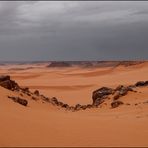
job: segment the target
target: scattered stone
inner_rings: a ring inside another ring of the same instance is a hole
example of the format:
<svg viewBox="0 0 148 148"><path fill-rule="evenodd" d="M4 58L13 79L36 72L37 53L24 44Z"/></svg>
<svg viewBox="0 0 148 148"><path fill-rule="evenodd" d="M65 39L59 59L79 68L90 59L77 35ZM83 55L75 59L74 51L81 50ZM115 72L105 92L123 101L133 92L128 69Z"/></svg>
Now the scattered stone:
<svg viewBox="0 0 148 148"><path fill-rule="evenodd" d="M74 111L75 111L75 107L74 106L70 106L69 109L69 110Z"/></svg>
<svg viewBox="0 0 148 148"><path fill-rule="evenodd" d="M34 92L35 95L39 96L39 92L40 91L36 90Z"/></svg>
<svg viewBox="0 0 148 148"><path fill-rule="evenodd" d="M75 110L80 110L81 109L81 105L80 104L76 104L75 106Z"/></svg>
<svg viewBox="0 0 148 148"><path fill-rule="evenodd" d="M12 97L8 96L8 98L12 99L13 101L25 106L27 106L28 102L28 101L19 97Z"/></svg>
<svg viewBox="0 0 148 148"><path fill-rule="evenodd" d="M103 97L101 98L97 98L93 104L96 108L97 107L105 101L105 98Z"/></svg>
<svg viewBox="0 0 148 148"><path fill-rule="evenodd" d="M58 102L58 106L62 106L61 107L65 104L62 102Z"/></svg>
<svg viewBox="0 0 148 148"><path fill-rule="evenodd" d="M21 90L25 93L29 93L30 92L28 87L24 87L26 88L21 88Z"/></svg>
<svg viewBox="0 0 148 148"><path fill-rule="evenodd" d="M29 93L26 94L29 96L31 96L31 94Z"/></svg>
<svg viewBox="0 0 148 148"><path fill-rule="evenodd" d="M6 81L2 81L0 82L0 86L1 86L7 89L11 90L15 91L13 90L18 90L19 88L18 84L14 81L10 80L4 80Z"/></svg>
<svg viewBox="0 0 148 148"><path fill-rule="evenodd" d="M120 94L118 90L114 95L113 100L118 100L120 98Z"/></svg>
<svg viewBox="0 0 148 148"><path fill-rule="evenodd" d="M58 103L58 102L57 98L53 97L53 99L52 97L50 101L53 105L57 105Z"/></svg>
<svg viewBox="0 0 148 148"><path fill-rule="evenodd" d="M122 85L121 85L119 86L115 89L115 90L119 92L119 95L123 96L126 95L129 90L127 89L129 88Z"/></svg>
<svg viewBox="0 0 148 148"><path fill-rule="evenodd" d="M84 110L87 109L87 105L82 105L81 108L82 109Z"/></svg>
<svg viewBox="0 0 148 148"><path fill-rule="evenodd" d="M121 101L114 101L111 103L111 107L114 108L115 108L123 104L125 104Z"/></svg>
<svg viewBox="0 0 148 148"><path fill-rule="evenodd" d="M10 80L10 76L6 75L2 75L1 77L0 75L0 82L1 82L5 81Z"/></svg>
<svg viewBox="0 0 148 148"><path fill-rule="evenodd" d="M113 89L106 87L101 87L101 88L93 92L92 99L93 99L93 103L95 103L98 98L100 98L98 99L102 102L101 100L105 98L102 97L109 95L113 93Z"/></svg>
<svg viewBox="0 0 148 148"><path fill-rule="evenodd" d="M36 99L33 95L32 98L33 100L37 100L37 97Z"/></svg>
<svg viewBox="0 0 148 148"><path fill-rule="evenodd" d="M91 104L87 104L87 106L86 104L87 108L92 108L94 106Z"/></svg>
<svg viewBox="0 0 148 148"><path fill-rule="evenodd" d="M42 98L47 102L50 102L50 99L47 97Z"/></svg>
<svg viewBox="0 0 148 148"><path fill-rule="evenodd" d="M148 81L140 81L135 84L136 87L143 86L148 86Z"/></svg>
<svg viewBox="0 0 148 148"><path fill-rule="evenodd" d="M68 104L64 104L60 107L67 108L69 107Z"/></svg>

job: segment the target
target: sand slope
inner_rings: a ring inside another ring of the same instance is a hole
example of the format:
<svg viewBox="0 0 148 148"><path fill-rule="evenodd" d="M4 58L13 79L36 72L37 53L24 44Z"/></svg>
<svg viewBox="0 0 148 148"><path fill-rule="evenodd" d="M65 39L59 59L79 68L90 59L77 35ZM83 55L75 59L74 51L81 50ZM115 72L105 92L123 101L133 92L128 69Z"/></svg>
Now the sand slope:
<svg viewBox="0 0 148 148"><path fill-rule="evenodd" d="M110 102L106 102L107 104L102 105L98 108L75 112L70 112L54 107L48 103L44 103L41 101L34 101L27 95L23 97L29 101L29 105L26 107L14 102L7 97L8 95L13 96L20 96L19 92L14 92L0 87L0 125L1 129L0 140L0 146L64 146L62 147L71 146L148 146L147 136L148 138L148 103L143 103L148 101L148 87L140 87L136 89L138 93L131 92L127 95L121 98L122 101L126 103L130 103L130 105L123 105L115 109L111 109ZM29 69L22 71L11 71L12 76L21 86L31 86L32 90L37 88L48 96L56 96L60 99L70 104L81 103L88 103L93 101L91 99L92 91L100 87L105 86L115 87L119 84L132 84L140 80L147 80L148 64L145 63L140 65L129 67L120 66L115 69L108 68L88 69L73 68L59 69L51 69L43 68ZM5 68L0 71L4 74L8 73L8 69ZM38 77L33 77L34 74ZM91 73L93 73L91 77Z"/></svg>

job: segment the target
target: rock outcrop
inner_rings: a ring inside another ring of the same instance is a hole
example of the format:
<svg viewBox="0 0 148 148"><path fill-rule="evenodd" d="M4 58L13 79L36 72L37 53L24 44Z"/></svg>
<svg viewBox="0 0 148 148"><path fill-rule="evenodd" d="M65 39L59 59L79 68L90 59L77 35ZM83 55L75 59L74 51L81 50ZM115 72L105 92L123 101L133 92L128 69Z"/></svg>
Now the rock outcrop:
<svg viewBox="0 0 148 148"><path fill-rule="evenodd" d="M111 107L114 108L115 108L123 104L125 104L121 101L114 101L111 103Z"/></svg>
<svg viewBox="0 0 148 148"><path fill-rule="evenodd" d="M82 104L76 104L75 106L71 106L68 104L64 103L60 101L55 97L49 98L41 94L40 94L38 90L35 90L34 93L31 92L28 87L23 88L18 85L15 81L11 80L10 76L6 75L7 76L0 76L0 86L13 91L16 90L16 91L20 91L20 95L23 96L28 95L33 100L42 100L42 103L47 102L55 106L60 107L66 110L72 111L87 110L85 109L95 108L102 104L102 103L107 104L106 100L111 99L114 101L111 103L111 107L114 108L115 108L125 103L119 100L120 98L121 97L127 95L129 91L136 92L138 91L133 90L137 87L146 86L148 86L148 81L140 81L133 85L126 86L120 85L114 89L112 88L106 87L102 87L96 90L92 93L92 100L93 100L92 104L80 105ZM26 99L23 99L19 97L12 97L8 96L8 98L12 99L13 101L25 106L27 106L28 102Z"/></svg>
<svg viewBox="0 0 148 148"><path fill-rule="evenodd" d="M8 96L8 98L9 98L15 102L16 102L24 106L27 106L28 102L26 99L23 99L19 97L14 97Z"/></svg>
<svg viewBox="0 0 148 148"><path fill-rule="evenodd" d="M9 78L11 77L7 75L5 76L0 76L0 86L1 86L7 89L12 90L18 90L20 88L18 84L14 81Z"/></svg>
<svg viewBox="0 0 148 148"><path fill-rule="evenodd" d="M127 95L129 91L134 91L132 86L127 86L119 85L114 91L114 95L113 99L116 100L123 96Z"/></svg>
<svg viewBox="0 0 148 148"><path fill-rule="evenodd" d="M92 95L93 103L93 104L97 106L104 102L104 101L107 97L109 95L113 93L113 89L106 87L100 87L102 88L95 90L97 91L94 91Z"/></svg>
<svg viewBox="0 0 148 148"><path fill-rule="evenodd" d="M39 96L40 94L38 90L35 90L34 93L36 96Z"/></svg>
<svg viewBox="0 0 148 148"><path fill-rule="evenodd" d="M148 81L138 81L135 85L136 87L143 86L148 86Z"/></svg>

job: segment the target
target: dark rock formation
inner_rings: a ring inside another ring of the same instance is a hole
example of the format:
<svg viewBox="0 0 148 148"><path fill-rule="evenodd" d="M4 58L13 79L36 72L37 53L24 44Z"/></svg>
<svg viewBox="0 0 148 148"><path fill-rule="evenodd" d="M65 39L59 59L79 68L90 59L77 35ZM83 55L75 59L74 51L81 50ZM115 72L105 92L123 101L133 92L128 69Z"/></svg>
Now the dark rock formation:
<svg viewBox="0 0 148 148"><path fill-rule="evenodd" d="M101 88L93 92L92 98L93 100L93 105L99 106L98 105L104 102L104 100L108 98L107 96L113 93L113 89L106 87L101 87Z"/></svg>
<svg viewBox="0 0 148 148"><path fill-rule="evenodd" d="M35 90L34 93L35 95L39 96L39 94L40 94L38 90Z"/></svg>
<svg viewBox="0 0 148 148"><path fill-rule="evenodd" d="M81 108L82 109L84 110L87 109L87 105L82 105Z"/></svg>
<svg viewBox="0 0 148 148"><path fill-rule="evenodd" d="M75 107L74 106L70 106L69 109L71 111L75 111Z"/></svg>
<svg viewBox="0 0 148 148"><path fill-rule="evenodd" d="M70 106L68 104L64 104L60 107L67 108Z"/></svg>
<svg viewBox="0 0 148 148"><path fill-rule="evenodd" d="M123 104L125 104L121 101L114 101L111 103L111 107L114 108L115 108Z"/></svg>
<svg viewBox="0 0 148 148"><path fill-rule="evenodd" d="M19 97L12 97L8 96L8 98L12 99L13 101L25 106L27 106L28 102L28 101Z"/></svg>
<svg viewBox="0 0 148 148"><path fill-rule="evenodd" d="M10 81L10 76L0 76L0 86L1 86L7 89L12 90L19 90L20 87L19 86L15 81L11 80Z"/></svg>
<svg viewBox="0 0 148 148"><path fill-rule="evenodd" d="M33 101L34 100L36 100L38 99L32 96Z"/></svg>
<svg viewBox="0 0 148 148"><path fill-rule="evenodd" d="M116 100L120 98L120 94L118 90L117 93L116 91L113 97L113 100Z"/></svg>
<svg viewBox="0 0 148 148"><path fill-rule="evenodd" d="M76 111L81 109L81 105L80 104L76 104L74 108Z"/></svg>
<svg viewBox="0 0 148 148"><path fill-rule="evenodd" d="M130 86L126 86L120 85L114 90L117 91L118 91L120 95L124 96L125 95L129 92L127 91L133 91L133 88Z"/></svg>
<svg viewBox="0 0 148 148"><path fill-rule="evenodd" d="M116 100L120 98L122 96L123 96L127 95L128 91L134 91L133 88L135 87L131 86L126 86L120 85L114 90L114 94L113 99Z"/></svg>
<svg viewBox="0 0 148 148"><path fill-rule="evenodd" d="M89 109L94 107L92 106L94 105L90 104L85 105L88 107L86 108L90 108Z"/></svg>
<svg viewBox="0 0 148 148"><path fill-rule="evenodd" d="M1 77L0 75L0 82L7 81L5 80L10 80L10 76L6 75L2 75Z"/></svg>
<svg viewBox="0 0 148 148"><path fill-rule="evenodd" d="M135 84L136 87L143 86L148 86L148 81L140 81Z"/></svg>
<svg viewBox="0 0 148 148"><path fill-rule="evenodd" d="M21 92L28 94L30 92L28 87L24 87L26 88L19 88L23 91Z"/></svg>
<svg viewBox="0 0 148 148"><path fill-rule="evenodd" d="M50 103L54 104L52 105L57 105L58 103L58 102L57 98L54 97L50 99Z"/></svg>

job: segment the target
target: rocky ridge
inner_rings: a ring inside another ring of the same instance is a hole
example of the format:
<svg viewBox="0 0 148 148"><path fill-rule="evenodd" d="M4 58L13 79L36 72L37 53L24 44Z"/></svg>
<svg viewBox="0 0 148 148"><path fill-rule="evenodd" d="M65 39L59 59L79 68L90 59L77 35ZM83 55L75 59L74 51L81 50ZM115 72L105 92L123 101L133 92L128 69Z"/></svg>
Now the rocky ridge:
<svg viewBox="0 0 148 148"><path fill-rule="evenodd" d="M17 103L22 104L20 105L26 106L29 104L28 100L24 98L24 95L26 95L30 97L31 99L36 101L41 100L44 102L50 103L51 104L59 108L62 108L68 111L76 111L89 109L93 108L97 108L107 100L111 100L110 106L111 108L115 108L119 106L125 104L119 99L122 97L128 94L129 91L134 93L138 92L134 88L148 86L148 81L140 81L133 85L125 86L121 85L115 88L103 87L100 88L96 90L92 93L92 104L80 105L82 104L76 104L75 106L71 106L58 100L56 97L52 97L50 98L43 95L37 90L36 90L33 92L30 91L28 87L23 88L18 85L15 81L11 80L10 76L6 76L8 75L4 76L0 76L0 86L1 86L12 91L15 91L20 93L21 97L15 96L9 96L7 97Z"/></svg>

